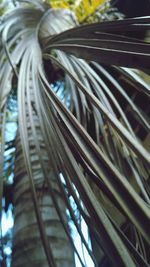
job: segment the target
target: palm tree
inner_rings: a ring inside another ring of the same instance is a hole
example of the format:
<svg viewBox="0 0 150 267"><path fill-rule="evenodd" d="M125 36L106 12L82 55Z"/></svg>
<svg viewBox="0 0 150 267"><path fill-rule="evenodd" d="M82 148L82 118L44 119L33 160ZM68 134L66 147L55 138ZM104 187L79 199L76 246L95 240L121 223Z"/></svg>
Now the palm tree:
<svg viewBox="0 0 150 267"><path fill-rule="evenodd" d="M16 150L14 192L14 233L12 266L74 266L73 249L78 256L82 266L86 266L74 245L70 230L67 223L66 209L95 265L99 264L89 245L86 241L70 200L72 198L79 212L84 219L90 231L93 244L109 258L113 266L123 267L149 266L149 255L150 233L149 224L150 220L149 199L149 169L150 157L142 141L143 136L147 137L149 130L149 125L147 105L139 106L138 101L142 98L148 104L149 92L149 83L140 77L145 72L149 80L149 68L150 46L148 42L132 37L132 32L148 31L150 18L146 17L97 23L79 26L73 13L65 10L55 10L49 7L41 1L33 1L24 6L19 0L19 6L2 18L0 29L1 34L0 53L0 82L1 112L3 116L2 124L4 129L7 99L12 91L16 91L18 106L18 130L16 140ZM3 136L4 131L2 129L2 152L4 148ZM58 86L57 94L53 89L54 84ZM63 88L63 93L58 92Z"/></svg>

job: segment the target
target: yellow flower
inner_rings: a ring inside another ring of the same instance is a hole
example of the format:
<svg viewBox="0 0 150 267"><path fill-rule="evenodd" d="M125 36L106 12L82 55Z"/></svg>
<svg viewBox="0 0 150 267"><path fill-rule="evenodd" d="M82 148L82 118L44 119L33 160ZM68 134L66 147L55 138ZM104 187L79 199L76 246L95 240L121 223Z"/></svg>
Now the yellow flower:
<svg viewBox="0 0 150 267"><path fill-rule="evenodd" d="M92 14L100 5L105 3L105 2L109 0L49 0L49 2L53 8L64 8L69 9L74 11L79 21L80 22L81 22L86 18Z"/></svg>

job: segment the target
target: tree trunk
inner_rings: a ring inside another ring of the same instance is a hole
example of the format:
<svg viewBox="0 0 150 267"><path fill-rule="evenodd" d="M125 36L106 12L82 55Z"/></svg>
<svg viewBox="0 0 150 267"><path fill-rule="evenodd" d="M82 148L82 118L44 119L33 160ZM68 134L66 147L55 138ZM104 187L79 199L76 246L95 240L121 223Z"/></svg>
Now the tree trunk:
<svg viewBox="0 0 150 267"><path fill-rule="evenodd" d="M14 222L13 245L12 267L49 267L42 244L34 209L28 176L26 171L19 134L18 132L16 139L16 153L15 168L14 191ZM30 153L34 183L35 184L37 193L39 206L47 236L52 252L57 267L75 267L73 251L56 211L54 204L48 190L41 168L40 162L38 157L36 154L36 150L33 138L31 132L31 126L28 120L28 133L30 148ZM65 220L67 220L66 215L66 209L61 197L57 184L54 178L54 172L50 165L43 140L40 130L38 118L36 114L33 115L36 122L36 127L40 144L41 153L43 160L46 165L59 206Z"/></svg>

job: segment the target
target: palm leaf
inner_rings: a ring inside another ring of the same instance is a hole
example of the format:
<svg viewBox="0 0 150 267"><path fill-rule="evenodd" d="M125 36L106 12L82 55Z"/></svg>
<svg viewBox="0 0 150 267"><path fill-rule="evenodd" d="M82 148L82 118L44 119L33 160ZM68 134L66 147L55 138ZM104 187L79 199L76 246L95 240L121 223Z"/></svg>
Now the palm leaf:
<svg viewBox="0 0 150 267"><path fill-rule="evenodd" d="M83 58L87 60L95 60L107 64L107 62L112 65L116 65L137 68L143 68L149 70L149 49L150 45L146 42L145 43L137 40L138 39L130 39L124 36L119 39L119 37L126 28L128 32L129 31L141 31L141 27L144 31L144 27L148 28L149 17L145 18L132 19L110 22L105 22L101 24L92 24L92 26L88 28L88 26L81 26L77 28L71 30L51 39L48 46L50 49L55 48L60 49L69 53L72 53L77 56Z"/></svg>
<svg viewBox="0 0 150 267"><path fill-rule="evenodd" d="M149 153L145 149L134 131L133 126L123 109L122 104L118 102L118 94L131 106L134 115L148 132L149 128L149 123L145 115L145 111L141 114L140 109L129 96L121 82L115 78L114 72L121 73L127 83L132 80L132 85L140 89L143 95L149 96L149 86L139 77L138 73L124 67L139 68L149 72L149 43L126 36L128 32L145 30L149 29L149 17L99 23L72 28L77 25L71 13L63 11L49 10L39 2L34 1L35 9L28 7L21 7L17 8L4 18L0 28L1 36L0 51L1 55L0 64L0 87L1 111L5 112L6 101L13 87L13 76L17 81L18 109L18 115L20 138L27 172L29 177L33 201L42 241L49 266L55 266L55 261L47 240L45 229L39 209L35 183L33 178L32 151L30 144L32 135L37 158L59 217L71 244L78 256L82 265L84 264L73 243L62 215L54 193L54 189L50 180L41 151L43 145L46 150L46 157L50 160L55 173L56 180L61 192L62 199L69 210L75 226L92 259L96 263L93 255L85 240L76 218L69 200L69 194L73 197L79 210L84 218L89 228L94 234L96 241L115 265L120 266L149 266L147 260L134 246L122 231L117 221L106 207L102 194L110 198L114 206L124 217L125 221L130 220L142 236L142 240L150 244L149 224L150 220L149 203L149 190L147 185L148 167L150 160ZM44 67L45 60L52 66L51 71L55 70L56 66L62 70L62 79L65 84L65 94L70 96L70 103L68 108L63 105L59 98L54 92L50 83L51 74ZM62 173L69 193L64 192L64 186L60 178L60 173ZM127 175L128 169L131 174L134 185L130 183ZM90 135L91 122L95 130L92 140ZM97 188L100 196L101 202L94 192L93 185ZM111 66L112 74L106 67L96 62ZM111 90L111 83L115 87L116 93ZM42 137L42 141L38 138L40 130ZM64 32L60 34L62 27ZM68 109L72 109L73 115ZM77 188L74 191L73 185Z"/></svg>

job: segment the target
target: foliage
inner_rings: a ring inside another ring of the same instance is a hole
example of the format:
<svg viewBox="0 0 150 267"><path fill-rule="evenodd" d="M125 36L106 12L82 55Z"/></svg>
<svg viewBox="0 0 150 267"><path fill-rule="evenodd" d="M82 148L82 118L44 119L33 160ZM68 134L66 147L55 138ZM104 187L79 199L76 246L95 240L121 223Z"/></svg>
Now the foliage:
<svg viewBox="0 0 150 267"><path fill-rule="evenodd" d="M79 1L71 0L73 1L67 0L62 1L60 0L50 0L46 2L50 2L51 6L54 8L65 8L70 9L74 11L77 17L79 22L81 22L94 13L97 8L101 5L109 1L107 0L77 0Z"/></svg>
<svg viewBox="0 0 150 267"><path fill-rule="evenodd" d="M4 5L3 0L1 0L0 3L0 16L2 16L4 14L5 10L5 9Z"/></svg>
<svg viewBox="0 0 150 267"><path fill-rule="evenodd" d="M122 267L149 266L148 252L150 243L150 212L149 208L150 200L150 193L148 177L149 173L150 156L142 143L142 138L135 125L144 131L144 137L148 134L150 126L145 106L141 106L136 99L142 98L148 103L150 91L148 83L142 79L134 68L142 69L149 75L150 44L137 38L130 37L132 32L139 32L148 30L150 26L150 17L126 19L110 22L95 23L78 27L70 11L49 9L40 1L33 1L34 8L30 6L22 7L20 0L20 5L4 18L0 27L1 38L0 49L0 94L1 112L5 113L6 100L13 89L14 79L17 84L18 118L18 126L23 153L30 184L40 232L44 234L44 226L42 222L34 183L32 175L32 166L29 135L27 125L29 120L40 166L59 215L59 207L51 186L51 182L41 155L41 145L35 123L33 119L35 112L39 118L47 155L55 171L57 182L61 189L63 199L83 242L96 265L96 260L83 236L68 199L72 197L99 247L103 250L114 266ZM51 74L60 68L61 78L64 83L64 96L70 99L69 107L65 106L54 91L51 85ZM127 235L123 225L132 225L132 235ZM46 255L50 255L45 236L42 240ZM67 195L60 177L60 172L63 176L68 191ZM48 258L49 266L53 266L52 260ZM66 225L62 217L62 224ZM81 261L82 267L85 264Z"/></svg>

